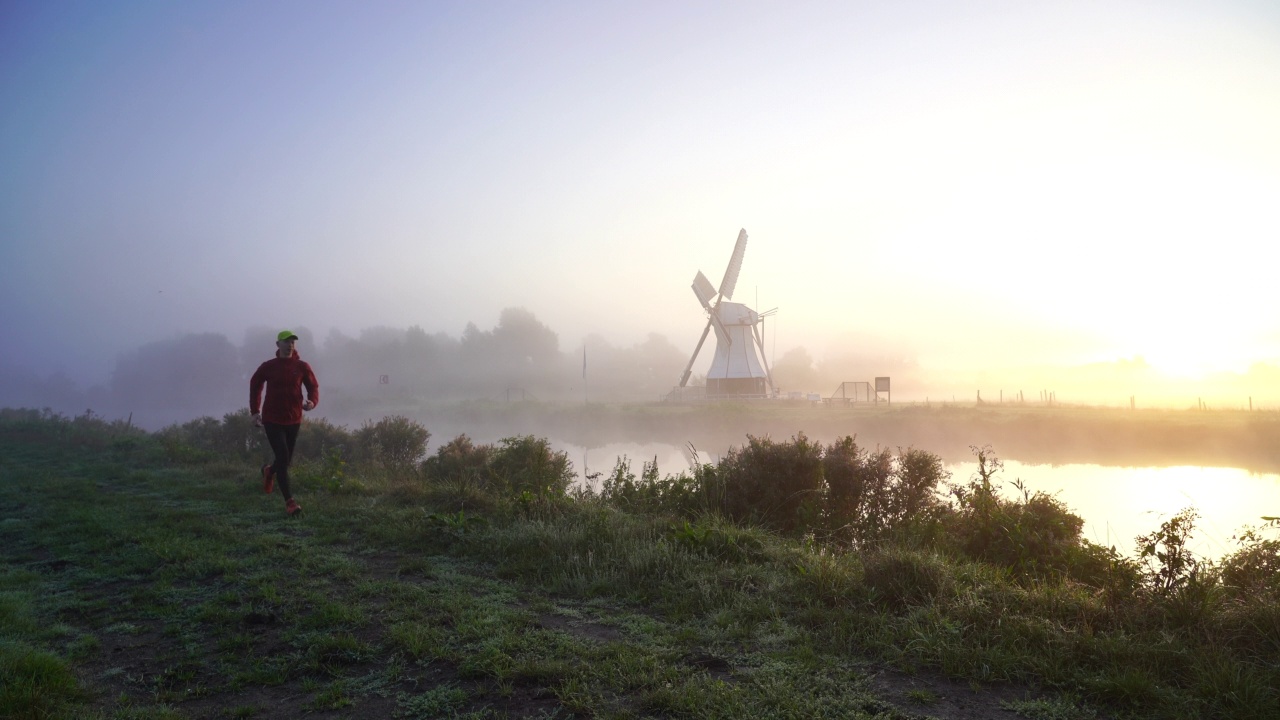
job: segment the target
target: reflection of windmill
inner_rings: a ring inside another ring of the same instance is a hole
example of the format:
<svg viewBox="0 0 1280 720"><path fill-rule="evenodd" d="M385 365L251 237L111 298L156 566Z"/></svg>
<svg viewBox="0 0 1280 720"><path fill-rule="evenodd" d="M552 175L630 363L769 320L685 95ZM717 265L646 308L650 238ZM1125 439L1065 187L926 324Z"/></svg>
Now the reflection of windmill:
<svg viewBox="0 0 1280 720"><path fill-rule="evenodd" d="M774 313L776 309L762 315L743 304L728 302L732 297L744 257L747 240L747 231L741 230L718 291L711 284L699 270L691 287L709 316L708 322L680 379L679 385L683 388L687 384L694 363L710 331L715 328L717 345L714 357L707 374L707 397L726 396L765 396L773 390L773 384L767 364L761 360L765 355L761 337L756 327L765 317Z"/></svg>

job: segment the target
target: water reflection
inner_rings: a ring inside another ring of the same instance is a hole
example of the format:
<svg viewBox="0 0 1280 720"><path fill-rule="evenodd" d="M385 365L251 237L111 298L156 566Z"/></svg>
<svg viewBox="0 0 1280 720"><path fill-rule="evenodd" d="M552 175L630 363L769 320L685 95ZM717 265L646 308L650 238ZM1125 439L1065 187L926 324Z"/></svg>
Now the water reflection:
<svg viewBox="0 0 1280 720"><path fill-rule="evenodd" d="M1189 466L1159 467L1112 467L1088 464L1034 465L1006 460L1001 483L1004 495L1015 498L1017 491L1011 483L1019 478L1029 492L1039 491L1055 495L1086 522L1083 537L1133 556L1136 536L1153 532L1161 523L1186 507L1195 507L1200 516L1192 548L1196 553L1216 558L1236 548L1231 538L1246 525L1261 525L1263 515L1280 515L1280 475L1257 474L1237 468ZM954 482L968 480L976 471L976 463L950 464Z"/></svg>
<svg viewBox="0 0 1280 720"><path fill-rule="evenodd" d="M1089 464L1043 465L1006 460L1004 470L997 478L1002 495L1016 497L1015 480L1021 480L1027 491L1054 494L1085 521L1083 537L1132 557L1137 536L1154 531L1164 521L1188 506L1195 507L1200 515L1192 547L1195 552L1208 557L1220 557L1236 548L1231 538L1247 525L1261 525L1263 515L1280 515L1280 475L1253 473L1239 468L1188 466L1160 467L1117 467ZM582 483L587 473L610 474L619 456L629 457L632 472L639 476L643 462L657 460L661 475L681 473L689 467L686 450L664 443L615 443L590 448L555 441L556 448L568 452ZM952 482L965 482L975 474L976 462L948 464ZM718 462L721 453L700 451L702 462Z"/></svg>

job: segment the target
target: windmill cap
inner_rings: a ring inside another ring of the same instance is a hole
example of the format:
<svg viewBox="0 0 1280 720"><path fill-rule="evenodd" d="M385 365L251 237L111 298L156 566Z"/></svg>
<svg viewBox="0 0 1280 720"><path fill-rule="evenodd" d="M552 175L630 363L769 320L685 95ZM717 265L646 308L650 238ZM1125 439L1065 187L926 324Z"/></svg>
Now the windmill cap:
<svg viewBox="0 0 1280 720"><path fill-rule="evenodd" d="M290 330L284 330L279 332L277 336L277 341L296 340L298 339L298 336Z"/></svg>

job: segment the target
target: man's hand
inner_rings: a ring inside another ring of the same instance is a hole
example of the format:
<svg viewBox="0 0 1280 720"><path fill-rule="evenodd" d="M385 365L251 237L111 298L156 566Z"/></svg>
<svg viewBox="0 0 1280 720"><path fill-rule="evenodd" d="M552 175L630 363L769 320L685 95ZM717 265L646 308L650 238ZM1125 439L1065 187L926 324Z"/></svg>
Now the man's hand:
<svg viewBox="0 0 1280 720"><path fill-rule="evenodd" d="M302 405L303 411L308 411L312 410L315 406L313 402L307 399Z"/></svg>
<svg viewBox="0 0 1280 720"><path fill-rule="evenodd" d="M262 427L263 423L261 413L254 413L252 416L253 422L255 426Z"/></svg>

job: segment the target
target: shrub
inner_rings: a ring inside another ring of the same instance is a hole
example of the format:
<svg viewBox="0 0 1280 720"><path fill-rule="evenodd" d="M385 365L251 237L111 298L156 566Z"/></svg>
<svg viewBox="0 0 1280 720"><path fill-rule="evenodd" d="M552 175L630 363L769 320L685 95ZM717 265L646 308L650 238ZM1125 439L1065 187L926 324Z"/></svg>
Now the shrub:
<svg viewBox="0 0 1280 720"><path fill-rule="evenodd" d="M490 466L492 476L500 489L517 496L527 493L531 496L541 498L563 496L575 476L567 453L553 451L548 440L529 435L505 438L493 454Z"/></svg>
<svg viewBox="0 0 1280 720"><path fill-rule="evenodd" d="M904 540L913 534L929 534L929 527L941 509L936 486L948 476L940 457L912 448L900 449L895 459L886 448L870 452L858 447L854 438L847 436L828 446L821 460L826 488L825 520L827 528L838 537L865 542L893 537Z"/></svg>
<svg viewBox="0 0 1280 720"><path fill-rule="evenodd" d="M440 447L435 454L422 462L422 469L425 476L430 482L455 486L457 490L489 489L492 483L490 465L494 449L491 445L475 445L467 435L461 434Z"/></svg>
<svg viewBox="0 0 1280 720"><path fill-rule="evenodd" d="M304 421L300 429L297 447L299 456L314 458L326 459L335 453L344 458L350 457L355 443L354 435L343 426L335 424L324 418Z"/></svg>
<svg viewBox="0 0 1280 720"><path fill-rule="evenodd" d="M1123 608L1130 608L1137 592L1143 586L1139 564L1135 560L1120 555L1114 547L1105 547L1087 540L1081 540L1077 546L1069 550L1066 560L1066 575L1076 581L1100 590L1102 600L1111 612L1116 613Z"/></svg>
<svg viewBox="0 0 1280 720"><path fill-rule="evenodd" d="M823 482L821 445L812 443L801 432L789 442L776 443L767 438L748 437L748 444L740 449L731 449L718 468L718 479L723 484L725 513L734 520L756 522L783 532L793 533L814 528L822 505Z"/></svg>
<svg viewBox="0 0 1280 720"><path fill-rule="evenodd" d="M218 456L246 462L257 461L266 450L267 444L261 429L253 425L252 418L246 410L226 414L221 421L209 416L198 418L179 425L171 425L157 432L156 436L164 446L169 459L180 462L191 462L205 460Z"/></svg>
<svg viewBox="0 0 1280 720"><path fill-rule="evenodd" d="M825 510L828 528L841 535L859 539L866 539L880 536L884 519L884 508L893 471L891 454L886 450L878 450L872 454L857 446L854 437L846 436L831 444L822 456L822 470L826 488Z"/></svg>
<svg viewBox="0 0 1280 720"><path fill-rule="evenodd" d="M355 456L358 460L395 471L401 471L411 468L425 455L430 433L425 427L413 420L395 414L375 422L368 421L353 434Z"/></svg>
<svg viewBox="0 0 1280 720"><path fill-rule="evenodd" d="M930 452L909 447L904 450L900 448L896 461L892 491L885 505L890 527L901 527L933 516L940 505L937 487L951 476L940 457Z"/></svg>
<svg viewBox="0 0 1280 720"><path fill-rule="evenodd" d="M1194 509L1186 508L1162 524L1158 530L1137 538L1137 548L1140 560L1143 564L1143 573L1148 589L1160 596L1167 596L1189 583L1202 569L1200 560L1193 554L1188 546L1198 515Z"/></svg>
<svg viewBox="0 0 1280 720"><path fill-rule="evenodd" d="M1013 483L1022 493L1021 500L1007 500L998 495L993 480L1004 466L988 447L972 448L978 458L979 466L975 477L966 485L951 488L957 506L948 519L950 535L960 551L967 556L1008 568L1022 578L1066 573L1077 556L1084 522L1055 497L1041 492L1029 493L1018 480Z"/></svg>
<svg viewBox="0 0 1280 720"><path fill-rule="evenodd" d="M1264 528L1246 528L1236 539L1240 547L1222 560L1219 568L1224 589L1234 598L1271 598L1280 603L1280 537L1266 537L1263 533L1268 529L1280 529L1280 521L1270 519Z"/></svg>
<svg viewBox="0 0 1280 720"><path fill-rule="evenodd" d="M1179 628L1197 624L1211 613L1222 600L1223 592L1212 564L1201 560L1188 547L1198 515L1194 509L1188 507L1160 525L1158 530L1137 538L1137 546L1145 588L1163 614L1165 621Z"/></svg>
<svg viewBox="0 0 1280 720"><path fill-rule="evenodd" d="M701 504L699 495L699 473L691 477L687 474L671 475L660 478L656 459L644 462L639 480L631 469L630 461L626 456L618 457L614 470L602 482L600 493L602 499L620 508L640 512L661 513L683 516L692 515Z"/></svg>
<svg viewBox="0 0 1280 720"><path fill-rule="evenodd" d="M263 429L254 424L252 416L246 408L242 410L225 414L216 431L215 448L218 453L254 462L270 452L269 446Z"/></svg>

